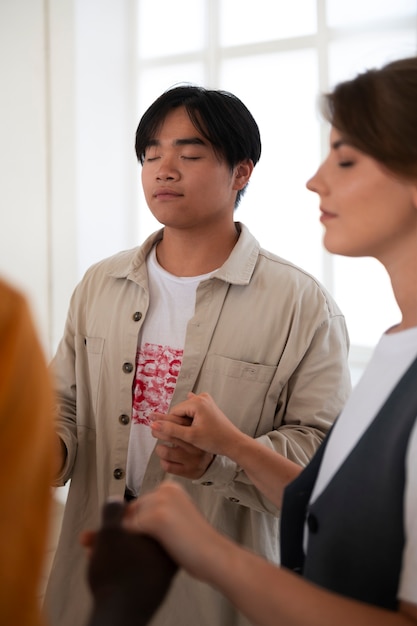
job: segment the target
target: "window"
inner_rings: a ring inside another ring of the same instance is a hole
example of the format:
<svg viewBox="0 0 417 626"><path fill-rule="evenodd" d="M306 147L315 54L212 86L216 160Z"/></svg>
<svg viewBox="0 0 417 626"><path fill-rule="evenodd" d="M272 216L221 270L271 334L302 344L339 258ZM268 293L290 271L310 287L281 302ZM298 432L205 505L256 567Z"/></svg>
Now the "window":
<svg viewBox="0 0 417 626"><path fill-rule="evenodd" d="M137 0L137 103L138 119L155 98L172 85L187 82L231 91L244 101L259 124L263 147L261 160L256 167L246 195L235 217L249 226L263 247L298 264L321 280L335 297L346 317L351 339L351 364L354 381L361 371L381 333L398 320L398 311L384 270L374 259L347 259L328 255L321 244L322 231L318 218L317 198L305 189L305 182L314 172L327 149L327 130L319 119L316 103L318 94L336 83L368 67L380 65L395 58L415 54L417 50L417 1L410 0L350 0L347 4L336 0L299 0L293 3L269 0L181 0ZM139 188L139 240L160 226L150 214Z"/></svg>

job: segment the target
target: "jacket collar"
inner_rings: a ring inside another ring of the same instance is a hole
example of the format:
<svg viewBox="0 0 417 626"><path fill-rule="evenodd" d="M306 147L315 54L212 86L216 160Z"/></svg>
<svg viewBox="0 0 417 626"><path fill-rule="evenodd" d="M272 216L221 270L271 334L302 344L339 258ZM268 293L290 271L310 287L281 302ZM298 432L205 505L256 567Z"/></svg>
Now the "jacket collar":
<svg viewBox="0 0 417 626"><path fill-rule="evenodd" d="M229 283L240 285L244 285L249 283L255 267L260 251L260 245L244 224L236 221L236 227L240 233L239 238L231 253L228 258L220 268L211 276ZM149 236L141 246L116 255L114 265L108 275L117 278L129 278L136 282L141 278L144 265L146 258L155 244L163 238L163 228Z"/></svg>

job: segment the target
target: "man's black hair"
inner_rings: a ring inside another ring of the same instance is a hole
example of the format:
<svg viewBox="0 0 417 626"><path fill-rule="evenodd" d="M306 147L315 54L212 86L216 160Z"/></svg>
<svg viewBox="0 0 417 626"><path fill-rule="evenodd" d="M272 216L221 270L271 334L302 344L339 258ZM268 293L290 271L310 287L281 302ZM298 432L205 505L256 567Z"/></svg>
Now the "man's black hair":
<svg viewBox="0 0 417 626"><path fill-rule="evenodd" d="M184 107L197 130L211 143L216 154L227 162L231 170L240 162L250 159L255 166L261 156L261 140L258 126L251 113L239 98L231 93L221 90L210 90L199 86L187 85L182 85L171 88L158 97L142 116L136 132L135 150L139 162L143 165L146 149L154 138L167 115L175 108ZM237 207L247 186L237 192L235 207Z"/></svg>

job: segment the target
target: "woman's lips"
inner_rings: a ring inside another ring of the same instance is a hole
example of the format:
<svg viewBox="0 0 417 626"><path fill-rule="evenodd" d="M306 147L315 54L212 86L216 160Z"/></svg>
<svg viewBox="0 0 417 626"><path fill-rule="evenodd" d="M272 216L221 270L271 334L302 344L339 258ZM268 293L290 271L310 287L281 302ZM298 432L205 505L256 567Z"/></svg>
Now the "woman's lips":
<svg viewBox="0 0 417 626"><path fill-rule="evenodd" d="M336 218L337 216L336 214L329 212L323 209L321 209L320 221L323 223Z"/></svg>

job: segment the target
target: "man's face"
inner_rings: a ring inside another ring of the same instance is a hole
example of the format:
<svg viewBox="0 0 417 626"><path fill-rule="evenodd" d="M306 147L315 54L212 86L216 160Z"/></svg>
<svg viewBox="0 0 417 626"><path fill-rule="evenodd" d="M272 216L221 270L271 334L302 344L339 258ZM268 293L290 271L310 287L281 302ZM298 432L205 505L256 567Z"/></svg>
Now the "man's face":
<svg viewBox="0 0 417 626"><path fill-rule="evenodd" d="M170 112L146 149L142 172L142 182L146 201L154 217L168 228L181 229L197 229L214 226L218 228L232 220L237 190L242 187L238 173L239 165L232 171L227 163L215 153L212 146L205 137L200 134L191 121L185 108L179 107Z"/></svg>

